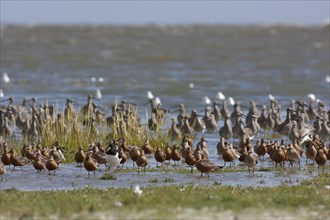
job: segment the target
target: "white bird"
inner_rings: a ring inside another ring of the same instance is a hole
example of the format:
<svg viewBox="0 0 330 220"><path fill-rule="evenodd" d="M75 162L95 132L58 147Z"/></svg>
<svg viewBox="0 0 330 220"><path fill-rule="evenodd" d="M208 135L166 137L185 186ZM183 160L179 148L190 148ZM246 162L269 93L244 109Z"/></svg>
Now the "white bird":
<svg viewBox="0 0 330 220"><path fill-rule="evenodd" d="M101 99L102 97L101 89L98 88L96 91L96 98Z"/></svg>
<svg viewBox="0 0 330 220"><path fill-rule="evenodd" d="M232 107L235 103L234 99L231 97L228 98L230 105L232 105Z"/></svg>
<svg viewBox="0 0 330 220"><path fill-rule="evenodd" d="M153 99L154 97L154 96L151 91L149 91L147 92L147 96L149 99Z"/></svg>
<svg viewBox="0 0 330 220"><path fill-rule="evenodd" d="M189 88L193 89L195 87L193 83L189 83Z"/></svg>
<svg viewBox="0 0 330 220"><path fill-rule="evenodd" d="M117 168L118 168L120 163L122 159L123 158L119 158L119 154L116 150L114 146L112 146L108 148L105 154L105 157L109 166L108 166L107 170L111 170L109 169L113 166Z"/></svg>
<svg viewBox="0 0 330 220"><path fill-rule="evenodd" d="M94 82L96 82L96 77L91 77L91 81Z"/></svg>
<svg viewBox="0 0 330 220"><path fill-rule="evenodd" d="M0 89L0 98L3 98L4 97L4 93L2 89Z"/></svg>
<svg viewBox="0 0 330 220"><path fill-rule="evenodd" d="M305 142L311 142L312 140L312 138L308 135L307 135L303 136L304 137L299 138L298 143L300 146Z"/></svg>
<svg viewBox="0 0 330 220"><path fill-rule="evenodd" d="M135 194L140 195L143 193L143 192L138 185L136 185L134 191Z"/></svg>
<svg viewBox="0 0 330 220"><path fill-rule="evenodd" d="M315 101L316 98L315 95L310 93L310 94L307 95L307 97L313 101Z"/></svg>
<svg viewBox="0 0 330 220"><path fill-rule="evenodd" d="M119 154L117 151L115 155L108 154L110 155L106 154L105 155L107 161L108 167L107 169L109 170L111 166L112 167L117 167L115 168L119 167L120 161L121 163L122 158L119 158Z"/></svg>
<svg viewBox="0 0 330 220"><path fill-rule="evenodd" d="M155 100L155 104L157 105L161 105L161 101L159 97L156 97Z"/></svg>
<svg viewBox="0 0 330 220"><path fill-rule="evenodd" d="M5 83L9 83L10 81L10 77L9 79L8 73L4 72L3 75L3 79Z"/></svg>
<svg viewBox="0 0 330 220"><path fill-rule="evenodd" d="M219 91L218 94L219 99L221 100L225 100L226 98L224 94L223 93Z"/></svg>
<svg viewBox="0 0 330 220"><path fill-rule="evenodd" d="M99 77L98 80L100 82L104 82L104 78L103 77Z"/></svg>
<svg viewBox="0 0 330 220"><path fill-rule="evenodd" d="M205 104L209 105L210 103L211 105L211 99L210 101L209 97L205 96L204 99Z"/></svg>
<svg viewBox="0 0 330 220"><path fill-rule="evenodd" d="M328 74L326 77L326 82L329 83L330 83L330 76Z"/></svg>
<svg viewBox="0 0 330 220"><path fill-rule="evenodd" d="M271 94L268 95L268 96L271 101L275 101L275 99L273 95Z"/></svg>

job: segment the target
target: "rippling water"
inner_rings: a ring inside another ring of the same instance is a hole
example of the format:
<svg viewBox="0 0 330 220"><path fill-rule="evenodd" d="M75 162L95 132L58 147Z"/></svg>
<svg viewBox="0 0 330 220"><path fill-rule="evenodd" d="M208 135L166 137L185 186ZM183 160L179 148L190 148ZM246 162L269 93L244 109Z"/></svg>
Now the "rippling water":
<svg viewBox="0 0 330 220"><path fill-rule="evenodd" d="M47 98L50 103L58 103L59 111L63 109L65 98L72 97L82 104L86 102L86 95L95 93L98 87L103 93L102 104L107 107L113 103L116 97L140 104L147 100L146 94L149 89L162 100L163 106L168 107L183 101L188 107L189 112L192 107L203 106L202 98L206 96L216 100L218 91L222 91L227 97L231 96L247 105L252 98L260 104L268 104L268 94L270 93L285 106L290 104L291 99L300 99L307 100L306 94L312 93L329 105L329 85L326 81L326 76L329 76L329 26L209 26L205 25L173 26L159 26L153 25L135 26L21 26L1 25L1 73L7 72L12 80L9 84L2 83L1 85L6 97L13 96L18 103L24 97L36 97L38 103L43 104ZM98 82L98 77L103 77L105 82ZM91 77L96 77L96 82L91 82ZM194 83L194 88L189 88L189 83Z"/></svg>

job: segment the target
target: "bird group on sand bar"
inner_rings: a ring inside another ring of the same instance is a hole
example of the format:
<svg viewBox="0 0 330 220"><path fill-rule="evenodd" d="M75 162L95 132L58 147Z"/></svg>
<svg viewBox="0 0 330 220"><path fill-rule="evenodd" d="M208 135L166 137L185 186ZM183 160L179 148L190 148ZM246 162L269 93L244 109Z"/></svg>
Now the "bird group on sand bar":
<svg viewBox="0 0 330 220"><path fill-rule="evenodd" d="M170 108L164 108L160 99L148 91L147 95L151 113L145 124L141 122L137 109L139 105L127 101L115 102L111 109L111 114L107 118L106 109L93 101L97 99L94 95L88 95L86 104L78 111L74 106L76 102L68 97L65 107L62 112L57 112L56 108L47 102L39 107L35 98L23 99L21 104L16 104L12 97L1 100L0 111L0 142L1 158L0 169L1 181L6 173L6 166L15 170L31 164L38 173L48 169L48 175L56 175L56 171L60 172L61 163L76 161L78 167L85 167L89 178L92 171L94 178L101 165L105 167L105 172L120 170L126 162L132 161L138 172L147 172L152 156L155 160L157 168L171 164L177 166L187 166L192 173L195 167L202 175L209 177L212 172L217 172L227 166L234 166L237 161L246 166L248 174L253 174L260 160L271 160L274 167L297 166L300 170L304 158L306 162L316 163L319 169L323 169L330 158L329 146L330 136L330 111L322 101L315 98L314 94L307 94L308 104L304 101L292 101L291 106L287 107L284 121L282 117L281 106L273 96L269 95L270 105L259 105L252 99L246 107L231 97L227 99L222 92L217 93L220 102L216 101L212 102L208 97L204 97L205 106L203 114L198 114L196 109L192 109L189 115L183 102ZM208 142L205 137L205 132L219 134L219 140L218 145L210 147L217 150L218 163L209 159L211 153ZM69 145L69 138L80 133L87 136L89 142L74 141L75 147ZM13 138L21 138L22 146L13 146ZM101 129L109 133L100 141ZM156 137L162 137L157 141L150 141ZM247 113L243 113L242 108L247 108ZM230 113L229 104L233 109ZM174 112L179 112L176 118ZM171 122L167 124L169 116Z"/></svg>

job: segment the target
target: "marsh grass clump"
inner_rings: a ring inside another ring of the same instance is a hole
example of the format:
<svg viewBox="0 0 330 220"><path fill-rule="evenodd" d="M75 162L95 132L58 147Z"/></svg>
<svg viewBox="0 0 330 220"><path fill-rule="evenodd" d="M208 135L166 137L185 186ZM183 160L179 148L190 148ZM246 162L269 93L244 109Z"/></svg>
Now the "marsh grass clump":
<svg viewBox="0 0 330 220"><path fill-rule="evenodd" d="M117 180L117 177L110 173L105 173L105 175L104 173L100 179L103 180Z"/></svg>
<svg viewBox="0 0 330 220"><path fill-rule="evenodd" d="M96 113L92 114L91 109L84 113L80 111L74 114L67 115L64 110L56 116L46 111L42 117L38 115L36 118L38 137L29 137L23 134L22 138L12 138L8 140L9 145L14 148L19 149L26 143L39 143L44 146L52 147L56 141L58 142L67 160L66 162L73 162L73 156L80 146L86 149L91 142L101 142L107 144L114 139L124 138L130 145L142 146L148 139L154 150L158 147L164 148L166 143L170 143L170 139L167 133L168 126L166 121L166 117L160 121L158 130L149 130L148 127L142 124L138 115L138 108L128 105L126 111L116 111L111 117L111 124L108 120L98 118ZM116 99L112 109L119 109L120 105ZM97 111L97 106L93 111ZM44 106L48 106L47 102Z"/></svg>
<svg viewBox="0 0 330 220"><path fill-rule="evenodd" d="M175 180L174 179L169 177L170 178L167 178L163 181L166 182L175 182Z"/></svg>
<svg viewBox="0 0 330 220"><path fill-rule="evenodd" d="M269 172L272 171L272 167L259 167L258 166L257 171L265 172Z"/></svg>
<svg viewBox="0 0 330 220"><path fill-rule="evenodd" d="M153 183L157 183L158 181L158 179L156 178L152 179L151 179L147 182Z"/></svg>
<svg viewBox="0 0 330 220"><path fill-rule="evenodd" d="M215 186L219 186L223 183L215 181L214 181L213 184Z"/></svg>

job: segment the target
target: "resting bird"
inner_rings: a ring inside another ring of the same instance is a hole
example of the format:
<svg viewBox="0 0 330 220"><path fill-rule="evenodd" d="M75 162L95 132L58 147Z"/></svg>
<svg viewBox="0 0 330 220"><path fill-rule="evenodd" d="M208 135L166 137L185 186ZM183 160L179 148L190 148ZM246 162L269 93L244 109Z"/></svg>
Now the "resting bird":
<svg viewBox="0 0 330 220"><path fill-rule="evenodd" d="M118 168L120 163L122 159L122 158L118 152L116 151L116 147L115 145L111 145L111 147L110 145L106 151L105 155L107 162L109 166L108 166L107 170L110 170L111 167L114 166L117 168Z"/></svg>
<svg viewBox="0 0 330 220"><path fill-rule="evenodd" d="M209 160L208 159L204 159L198 158L198 159L195 163L196 168L201 172L201 177L204 172L207 176L209 179L209 173L212 172L219 170L217 169L221 169L225 166L219 166L215 164Z"/></svg>

